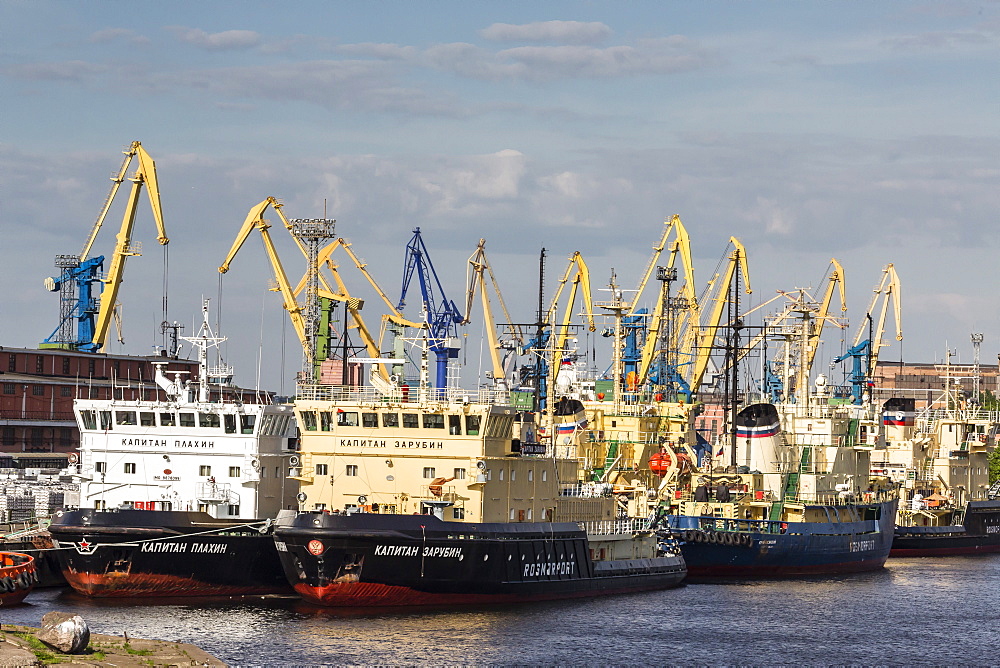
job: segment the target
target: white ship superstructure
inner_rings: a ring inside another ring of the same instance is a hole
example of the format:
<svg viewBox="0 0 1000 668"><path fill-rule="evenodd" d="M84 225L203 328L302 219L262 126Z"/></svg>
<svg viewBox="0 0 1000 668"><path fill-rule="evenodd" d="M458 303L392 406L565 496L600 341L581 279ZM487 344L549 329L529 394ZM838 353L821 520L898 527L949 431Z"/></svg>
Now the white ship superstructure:
<svg viewBox="0 0 1000 668"><path fill-rule="evenodd" d="M291 405L242 403L237 393L225 392L232 370L207 367L207 349L226 339L212 336L205 304L205 322L197 337L184 338L199 348L200 376L196 384L176 373L169 379L162 369L168 362L156 365L156 383L166 392L166 401L76 399L74 409L81 434L80 454L76 466L81 483L80 507L97 509L128 508L151 510L202 511L218 518L251 519L275 516L279 510L296 506L297 483L287 478L290 467L297 465L297 427ZM219 382L213 392L212 381Z"/></svg>

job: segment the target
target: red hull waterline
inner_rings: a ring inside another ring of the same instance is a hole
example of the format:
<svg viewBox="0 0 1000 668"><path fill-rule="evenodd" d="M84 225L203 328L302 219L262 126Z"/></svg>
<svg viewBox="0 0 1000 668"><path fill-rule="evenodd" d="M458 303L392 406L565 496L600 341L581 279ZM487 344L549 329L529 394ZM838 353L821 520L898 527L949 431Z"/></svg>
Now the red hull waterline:
<svg viewBox="0 0 1000 668"><path fill-rule="evenodd" d="M378 607L495 604L591 597L610 594L631 593L663 589L663 586L598 589L562 593L530 594L484 594L436 593L419 591L408 587L370 583L334 583L320 588L299 583L294 586L295 591L308 603L332 607Z"/></svg>
<svg viewBox="0 0 1000 668"><path fill-rule="evenodd" d="M203 582L195 579L161 574L98 574L64 571L64 576L68 583L76 592L90 597L105 598L216 596L240 596L288 593L287 590L278 590L273 588L218 585Z"/></svg>
<svg viewBox="0 0 1000 668"><path fill-rule="evenodd" d="M701 567L688 565L688 578L723 578L727 577L744 578L780 579L789 577L834 575L863 572L878 570L884 567L885 559L871 560L833 564L782 566L752 566L742 565Z"/></svg>

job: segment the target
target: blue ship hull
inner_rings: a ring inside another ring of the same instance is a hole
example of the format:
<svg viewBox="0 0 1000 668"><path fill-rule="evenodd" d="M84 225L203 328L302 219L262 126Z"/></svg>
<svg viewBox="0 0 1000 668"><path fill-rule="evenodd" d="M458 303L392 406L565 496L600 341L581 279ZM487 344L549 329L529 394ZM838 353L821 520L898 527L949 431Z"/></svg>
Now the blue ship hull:
<svg viewBox="0 0 1000 668"><path fill-rule="evenodd" d="M737 578L781 578L814 575L828 575L876 570L883 567L892 546L897 500L878 503L856 505L861 521L829 522L790 522L731 520L711 517L669 515L666 519L671 533L681 541L681 550L687 564L689 579Z"/></svg>

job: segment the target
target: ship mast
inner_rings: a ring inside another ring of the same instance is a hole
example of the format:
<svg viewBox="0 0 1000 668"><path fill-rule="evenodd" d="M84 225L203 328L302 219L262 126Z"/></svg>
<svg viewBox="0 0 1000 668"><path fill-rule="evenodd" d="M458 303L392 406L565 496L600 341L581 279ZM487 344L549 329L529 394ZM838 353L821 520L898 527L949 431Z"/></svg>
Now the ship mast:
<svg viewBox="0 0 1000 668"><path fill-rule="evenodd" d="M203 322L196 335L192 337L180 337L181 339L190 343L198 348L199 378L199 402L206 403L210 401L210 392L209 383L210 377L221 380L231 378L233 373L231 367L220 365L212 370L211 377L209 372L208 359L208 349L212 347L216 348L228 338L214 335L209 320L209 300L204 298L202 308Z"/></svg>

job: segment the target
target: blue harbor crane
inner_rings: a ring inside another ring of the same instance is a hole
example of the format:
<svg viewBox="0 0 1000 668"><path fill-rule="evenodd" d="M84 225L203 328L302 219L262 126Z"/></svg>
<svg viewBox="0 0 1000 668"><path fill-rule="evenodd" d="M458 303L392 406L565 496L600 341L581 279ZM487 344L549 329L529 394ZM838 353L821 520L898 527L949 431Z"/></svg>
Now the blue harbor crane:
<svg viewBox="0 0 1000 668"><path fill-rule="evenodd" d="M400 300L397 307L400 311L404 308L407 292L415 274L419 281L422 309L421 318L427 325L429 336L429 349L434 353L436 362L435 387L441 390L447 387L447 376L448 360L458 358L458 325L464 321L464 315L446 295L432 263L418 227L414 229L414 235L407 245Z"/></svg>
<svg viewBox="0 0 1000 668"><path fill-rule="evenodd" d="M56 257L56 267L61 270L59 277L49 277L44 281L47 290L60 293L60 321L58 327L38 346L43 349L60 349L99 353L104 347L111 321L115 317L118 297L127 257L141 255L141 245L131 240L141 189L145 186L158 232L157 241L164 246L169 242L164 227L154 161L139 142L135 140L124 153L125 157L117 174L112 177L113 185L80 253L76 255L60 255ZM103 275L105 256L88 257L118 191L124 180L130 180L132 184L107 276ZM127 171L132 159L138 157L139 166L134 175L127 179ZM166 326L166 296L164 295L164 326Z"/></svg>

